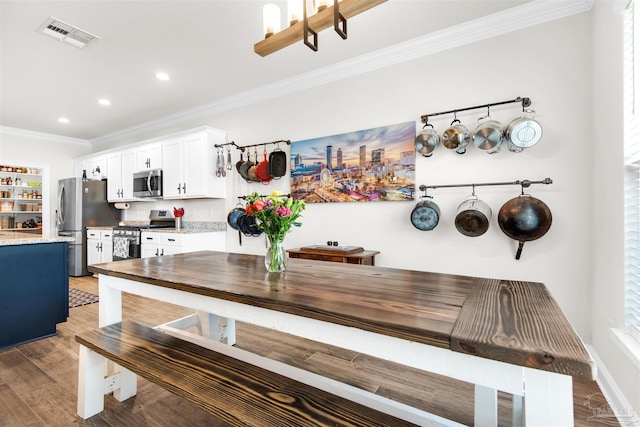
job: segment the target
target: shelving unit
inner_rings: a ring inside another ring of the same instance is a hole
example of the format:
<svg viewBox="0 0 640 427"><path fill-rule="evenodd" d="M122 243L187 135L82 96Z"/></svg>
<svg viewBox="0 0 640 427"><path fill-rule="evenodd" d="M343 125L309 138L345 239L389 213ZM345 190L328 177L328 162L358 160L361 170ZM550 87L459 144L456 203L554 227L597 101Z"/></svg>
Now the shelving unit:
<svg viewBox="0 0 640 427"><path fill-rule="evenodd" d="M41 234L42 230L43 202L42 185L42 171L36 168L14 165L0 164L0 230L7 231L33 232Z"/></svg>

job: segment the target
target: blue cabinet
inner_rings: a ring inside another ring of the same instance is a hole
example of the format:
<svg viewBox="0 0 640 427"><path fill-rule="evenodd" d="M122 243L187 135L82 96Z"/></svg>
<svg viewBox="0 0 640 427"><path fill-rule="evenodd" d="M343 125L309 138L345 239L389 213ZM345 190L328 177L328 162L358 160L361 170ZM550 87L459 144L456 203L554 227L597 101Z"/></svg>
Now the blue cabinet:
<svg viewBox="0 0 640 427"><path fill-rule="evenodd" d="M69 313L68 303L69 297L68 260L68 243L64 242L15 245L0 245L0 349L6 348L56 334L56 325L67 320Z"/></svg>

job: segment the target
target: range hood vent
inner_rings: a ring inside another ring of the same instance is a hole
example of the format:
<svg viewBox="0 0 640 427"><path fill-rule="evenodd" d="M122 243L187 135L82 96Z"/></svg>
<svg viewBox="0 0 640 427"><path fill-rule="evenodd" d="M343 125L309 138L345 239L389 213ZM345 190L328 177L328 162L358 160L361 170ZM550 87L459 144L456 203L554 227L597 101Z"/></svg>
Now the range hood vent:
<svg viewBox="0 0 640 427"><path fill-rule="evenodd" d="M99 37L81 29L73 26L58 19L53 17L50 17L38 27L37 31L41 33L57 39L59 41L81 48L99 39Z"/></svg>

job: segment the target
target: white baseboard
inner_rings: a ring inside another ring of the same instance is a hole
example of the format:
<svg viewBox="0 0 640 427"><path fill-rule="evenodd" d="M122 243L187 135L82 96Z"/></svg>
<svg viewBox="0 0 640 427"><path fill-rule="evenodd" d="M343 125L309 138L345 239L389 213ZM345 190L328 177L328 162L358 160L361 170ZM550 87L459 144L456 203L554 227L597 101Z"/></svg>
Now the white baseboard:
<svg viewBox="0 0 640 427"><path fill-rule="evenodd" d="M606 425L607 413L613 413L622 427L640 427L640 414L636 414L630 404L601 360L593 347L588 344L586 347L596 363L598 371L597 382L607 402L606 407L595 408L593 417L594 421L599 420Z"/></svg>

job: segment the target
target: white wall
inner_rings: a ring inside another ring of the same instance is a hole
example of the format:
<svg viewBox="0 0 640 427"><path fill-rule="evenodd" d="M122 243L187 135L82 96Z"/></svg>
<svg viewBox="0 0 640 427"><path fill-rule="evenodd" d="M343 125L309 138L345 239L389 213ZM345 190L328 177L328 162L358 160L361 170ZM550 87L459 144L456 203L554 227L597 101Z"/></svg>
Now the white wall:
<svg viewBox="0 0 640 427"><path fill-rule="evenodd" d="M57 180L73 176L73 158L91 152L91 146L85 141L55 135L39 134L27 132L19 132L0 128L0 163L5 162L11 164L36 167L43 169L43 212L48 214L48 222L43 229L43 235L55 235L55 215L56 203L52 202L57 194ZM43 215L43 224L46 220Z"/></svg>

